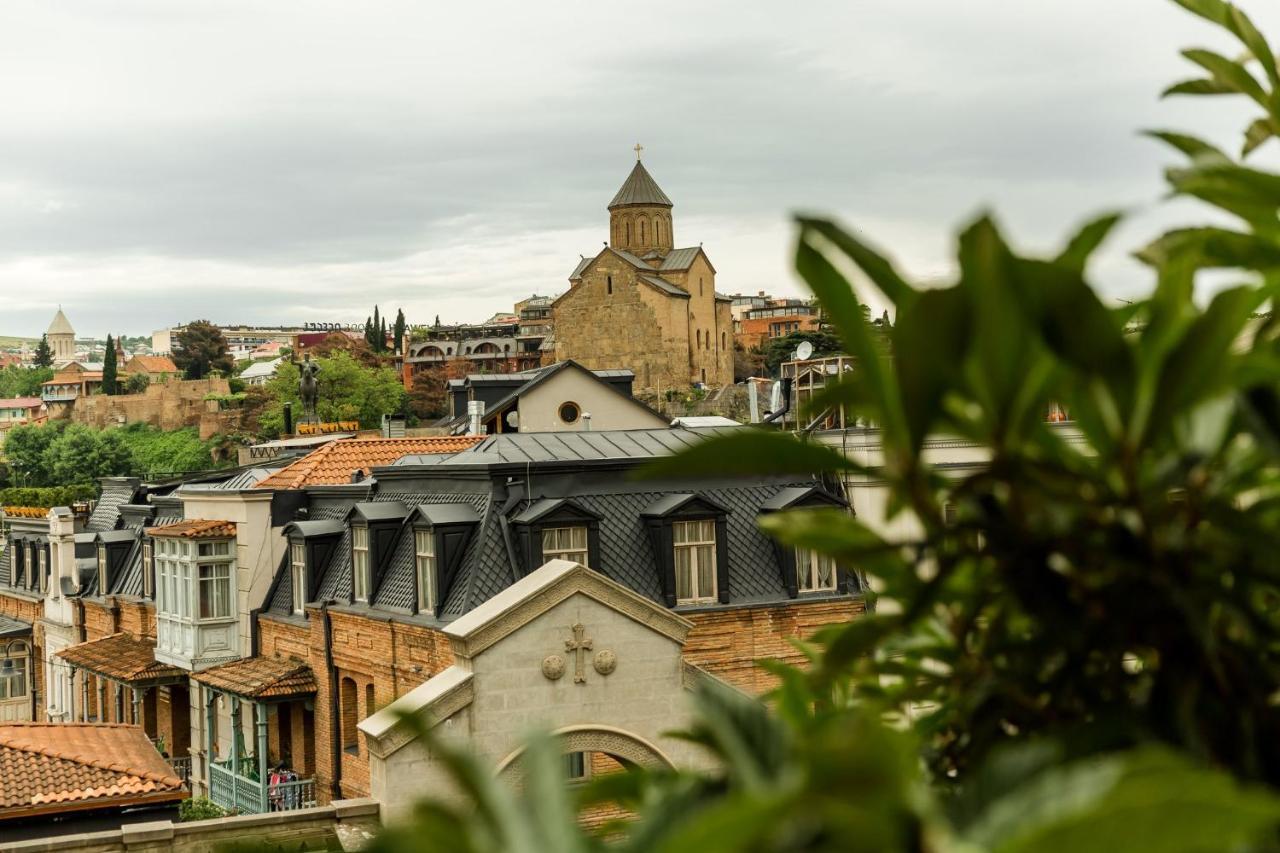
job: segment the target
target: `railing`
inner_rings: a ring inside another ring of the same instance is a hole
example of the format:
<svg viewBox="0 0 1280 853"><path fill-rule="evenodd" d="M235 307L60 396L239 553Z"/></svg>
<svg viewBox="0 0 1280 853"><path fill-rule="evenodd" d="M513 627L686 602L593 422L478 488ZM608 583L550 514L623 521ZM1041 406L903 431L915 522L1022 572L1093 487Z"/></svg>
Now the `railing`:
<svg viewBox="0 0 1280 853"><path fill-rule="evenodd" d="M189 755L184 757L173 757L166 759L174 772L184 783L190 786L190 779L192 763L192 759Z"/></svg>
<svg viewBox="0 0 1280 853"><path fill-rule="evenodd" d="M272 785L253 778L233 773L229 767L215 763L210 766L210 799L223 808L242 814L254 814L266 811L286 811L317 806L314 778Z"/></svg>

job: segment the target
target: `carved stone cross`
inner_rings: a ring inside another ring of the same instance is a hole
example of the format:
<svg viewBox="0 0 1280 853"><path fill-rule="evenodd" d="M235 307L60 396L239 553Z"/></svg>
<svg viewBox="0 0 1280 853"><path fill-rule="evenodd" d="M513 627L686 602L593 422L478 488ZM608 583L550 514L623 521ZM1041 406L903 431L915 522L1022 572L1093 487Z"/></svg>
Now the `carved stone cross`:
<svg viewBox="0 0 1280 853"><path fill-rule="evenodd" d="M592 639L585 637L585 627L579 622L572 627L573 639L564 641L566 652L574 653L575 666L574 683L585 683L585 653L592 649Z"/></svg>
<svg viewBox="0 0 1280 853"><path fill-rule="evenodd" d="M634 147L635 153L636 151L637 161L641 161L641 155L644 148L641 144L637 143Z"/></svg>

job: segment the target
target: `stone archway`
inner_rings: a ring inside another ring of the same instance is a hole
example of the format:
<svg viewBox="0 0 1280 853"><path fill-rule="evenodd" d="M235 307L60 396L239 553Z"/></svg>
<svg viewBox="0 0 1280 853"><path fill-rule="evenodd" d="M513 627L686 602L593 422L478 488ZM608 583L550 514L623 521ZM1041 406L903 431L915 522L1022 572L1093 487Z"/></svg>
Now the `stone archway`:
<svg viewBox="0 0 1280 853"><path fill-rule="evenodd" d="M643 737L615 727L600 725L574 725L555 730L551 733L560 743L562 752L566 754L576 752L599 752L613 757L621 762L651 769L675 769L675 764L660 748ZM507 755L498 765L496 775L500 778L511 781L519 781L520 775L518 760L525 750L521 747Z"/></svg>

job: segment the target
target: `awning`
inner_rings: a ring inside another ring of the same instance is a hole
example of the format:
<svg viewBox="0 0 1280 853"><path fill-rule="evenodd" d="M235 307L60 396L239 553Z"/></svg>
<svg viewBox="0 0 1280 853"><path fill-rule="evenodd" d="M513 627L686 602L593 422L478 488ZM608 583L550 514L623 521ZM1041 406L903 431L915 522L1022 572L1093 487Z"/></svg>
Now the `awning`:
<svg viewBox="0 0 1280 853"><path fill-rule="evenodd" d="M60 650L55 654L74 666L106 678L133 686L184 682L189 674L181 668L156 661L154 654L154 643L137 639L128 634L118 633L103 638L82 643Z"/></svg>
<svg viewBox="0 0 1280 853"><path fill-rule="evenodd" d="M295 658L254 657L212 667L193 674L194 680L213 689L252 700L279 701L316 694L317 688L316 680L310 666Z"/></svg>
<svg viewBox="0 0 1280 853"><path fill-rule="evenodd" d="M32 624L18 619L2 615L0 615L0 638L5 638L27 636L32 633Z"/></svg>

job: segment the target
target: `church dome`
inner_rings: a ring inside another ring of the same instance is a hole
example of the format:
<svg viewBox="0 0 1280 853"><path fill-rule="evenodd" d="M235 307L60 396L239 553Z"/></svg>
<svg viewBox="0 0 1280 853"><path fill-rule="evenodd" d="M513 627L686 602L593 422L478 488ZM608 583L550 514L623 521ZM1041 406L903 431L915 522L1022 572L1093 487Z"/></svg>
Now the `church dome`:
<svg viewBox="0 0 1280 853"><path fill-rule="evenodd" d="M622 206L635 205L656 205L670 208L674 204L661 189L639 160L636 164L626 180L609 205L609 209Z"/></svg>
<svg viewBox="0 0 1280 853"><path fill-rule="evenodd" d="M60 306L47 331L47 335L74 335L74 330L70 323L63 312Z"/></svg>

